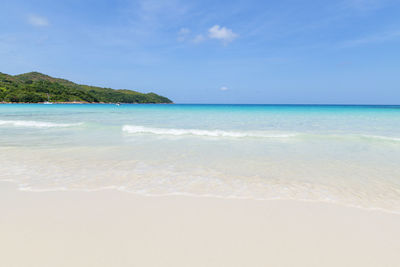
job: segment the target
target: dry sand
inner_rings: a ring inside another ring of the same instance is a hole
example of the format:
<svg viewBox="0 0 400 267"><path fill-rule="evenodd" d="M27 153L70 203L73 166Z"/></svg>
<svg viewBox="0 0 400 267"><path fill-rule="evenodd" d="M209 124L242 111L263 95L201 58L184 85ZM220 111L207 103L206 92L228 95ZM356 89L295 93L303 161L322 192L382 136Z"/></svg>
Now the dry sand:
<svg viewBox="0 0 400 267"><path fill-rule="evenodd" d="M319 266L364 266L400 266L400 215L345 207L332 204L289 201L262 201L202 198L178 196L164 197L147 197L115 191L87 192L46 192L38 193L17 191L14 185L0 182L0 267L68 267L183 266Z"/></svg>

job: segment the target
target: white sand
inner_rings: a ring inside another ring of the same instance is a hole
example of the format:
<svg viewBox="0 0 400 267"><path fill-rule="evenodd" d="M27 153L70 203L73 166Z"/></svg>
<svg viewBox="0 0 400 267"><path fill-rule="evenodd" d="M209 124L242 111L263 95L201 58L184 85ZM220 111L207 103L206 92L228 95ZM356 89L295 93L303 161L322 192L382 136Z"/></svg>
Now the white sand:
<svg viewBox="0 0 400 267"><path fill-rule="evenodd" d="M363 266L400 266L400 215L344 207L330 204L289 201L261 201L184 197L145 197L114 191L92 192L54 192L38 193L17 191L12 184L0 183L0 267L47 267L158 266L280 266Z"/></svg>

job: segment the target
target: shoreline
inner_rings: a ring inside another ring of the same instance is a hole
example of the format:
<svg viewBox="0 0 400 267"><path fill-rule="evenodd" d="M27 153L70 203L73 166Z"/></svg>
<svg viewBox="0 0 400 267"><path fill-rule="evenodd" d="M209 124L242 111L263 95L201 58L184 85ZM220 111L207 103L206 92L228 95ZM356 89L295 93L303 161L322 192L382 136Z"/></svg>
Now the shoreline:
<svg viewBox="0 0 400 267"><path fill-rule="evenodd" d="M0 188L2 183L9 183L13 185L17 191L31 193L55 193L59 192L82 193L89 193L104 192L128 194L138 197L158 198L181 197L204 199L226 200L239 201L254 201L258 202L279 201L290 201L304 203L312 203L326 205L332 205L345 208L357 209L368 212L375 212L400 216L400 212L382 208L358 206L354 204L349 204L332 201L317 200L309 199L292 199L275 197L277 198L256 198L231 196L221 196L209 194L203 194L179 193L157 194L140 193L122 189L117 186L112 186L95 189L68 189L63 187L50 189L43 189L21 188L16 181L0 180Z"/></svg>
<svg viewBox="0 0 400 267"><path fill-rule="evenodd" d="M98 103L92 102L51 102L51 104L119 104L125 104L123 105L130 104L153 104L160 105L158 104L167 105L206 105L225 106L223 105L230 106L285 106L302 107L306 106L307 107L390 107L399 108L400 104L267 104L262 104L258 103L252 104L242 104L234 103L228 104L210 103L212 104L206 103L149 103L134 103L112 102L96 102ZM0 102L0 104L45 104L45 102L37 102L33 103L27 102Z"/></svg>
<svg viewBox="0 0 400 267"><path fill-rule="evenodd" d="M0 262L4 266L66 266L205 266L387 266L400 266L398 254L400 247L400 215L369 211L326 203L315 203L290 200L277 200L263 201L182 196L171 196L149 197L113 191L79 192L30 192L17 190L16 186L7 182L0 182L0 236L0 248L4 253Z"/></svg>

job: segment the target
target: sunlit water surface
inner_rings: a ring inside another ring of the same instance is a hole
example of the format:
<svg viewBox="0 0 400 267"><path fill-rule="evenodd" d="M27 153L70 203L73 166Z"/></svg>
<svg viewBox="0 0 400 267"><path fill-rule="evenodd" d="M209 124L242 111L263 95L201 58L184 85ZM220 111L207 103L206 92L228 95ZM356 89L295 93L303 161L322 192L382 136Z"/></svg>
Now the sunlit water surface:
<svg viewBox="0 0 400 267"><path fill-rule="evenodd" d="M400 106L303 106L239 105L64 105L16 104L12 105L0 105L0 180L16 182L21 190L45 191L50 190L96 190L108 188L149 195L187 194L191 195L259 199L288 199L324 201L365 208L380 209L392 212L400 212Z"/></svg>

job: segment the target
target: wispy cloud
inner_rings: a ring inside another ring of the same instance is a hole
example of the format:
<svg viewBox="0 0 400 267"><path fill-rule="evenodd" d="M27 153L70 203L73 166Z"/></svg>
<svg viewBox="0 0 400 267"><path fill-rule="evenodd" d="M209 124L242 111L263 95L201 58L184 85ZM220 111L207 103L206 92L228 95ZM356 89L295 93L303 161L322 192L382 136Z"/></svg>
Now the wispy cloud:
<svg viewBox="0 0 400 267"><path fill-rule="evenodd" d="M37 27L45 27L50 25L50 24L47 18L45 17L31 14L31 15L28 16L27 20L30 25Z"/></svg>
<svg viewBox="0 0 400 267"><path fill-rule="evenodd" d="M181 17L184 16L187 11L186 5L179 0L160 1L158 0L140 0L134 2L129 12L133 15L132 19L136 22L138 26L142 25L142 27L149 28L153 30L157 28L163 28L173 23Z"/></svg>
<svg viewBox="0 0 400 267"><path fill-rule="evenodd" d="M191 29L185 28L181 28L178 33L178 41L182 42L186 40L191 31L189 30Z"/></svg>
<svg viewBox="0 0 400 267"><path fill-rule="evenodd" d="M171 35L169 36L180 42L187 40L189 35L188 28L176 28L184 24L181 22L184 21L189 8L187 3L180 0L170 0L166 1L162 0L138 0L136 1L123 1L120 5L116 4L115 10L119 18L117 23L110 23L107 27L110 32L118 32L121 36L121 38L127 40L127 43L131 43L133 39L136 45L140 44L144 44L148 42L155 43L167 42L166 33L171 34L172 32L175 36ZM98 28L99 33L104 32L104 25Z"/></svg>
<svg viewBox="0 0 400 267"><path fill-rule="evenodd" d="M386 0L347 0L343 3L349 8L350 8L362 11L368 11L377 9L385 5L388 1Z"/></svg>
<svg viewBox="0 0 400 267"><path fill-rule="evenodd" d="M207 39L203 36L205 35L199 34L197 35L193 38L193 42L196 43L200 43L206 40Z"/></svg>
<svg viewBox="0 0 400 267"><path fill-rule="evenodd" d="M223 86L219 89L222 91L226 91L230 89L226 86Z"/></svg>
<svg viewBox="0 0 400 267"><path fill-rule="evenodd" d="M234 33L231 29L217 25L213 25L215 26L210 27L205 34L198 34L194 36L190 37L192 42L195 43L199 43L212 39L220 40L221 41L226 45L231 42L239 36L238 34ZM178 41L185 41L189 39L189 34L192 32L187 28L181 28L178 33Z"/></svg>
<svg viewBox="0 0 400 267"><path fill-rule="evenodd" d="M238 34L234 33L231 29L224 27L222 27L218 25L213 25L208 31L208 37L212 39L217 39L223 41L225 45L226 44L230 42L231 42L238 37Z"/></svg>
<svg viewBox="0 0 400 267"><path fill-rule="evenodd" d="M187 41L191 41L191 42L196 44L201 43L207 40L214 39L221 41L222 41L222 43L226 45L236 39L239 35L235 33L230 29L225 27L222 27L218 25L215 25L208 29L206 33L201 33L194 35L190 29L185 27L180 29L178 32L178 41L180 42Z"/></svg>
<svg viewBox="0 0 400 267"><path fill-rule="evenodd" d="M190 33L190 29L186 28L181 28L179 32L178 33L178 34L183 35L189 34Z"/></svg>
<svg viewBox="0 0 400 267"><path fill-rule="evenodd" d="M379 43L388 42L393 40L400 39L400 30L395 30L397 31L389 31L364 37L352 40L349 40L341 43L340 46L342 48L351 47L355 47L368 44Z"/></svg>

